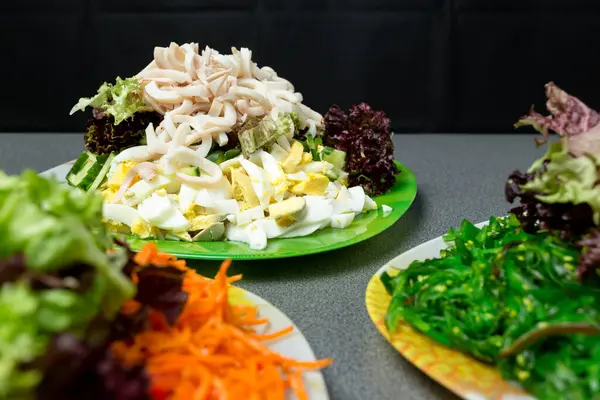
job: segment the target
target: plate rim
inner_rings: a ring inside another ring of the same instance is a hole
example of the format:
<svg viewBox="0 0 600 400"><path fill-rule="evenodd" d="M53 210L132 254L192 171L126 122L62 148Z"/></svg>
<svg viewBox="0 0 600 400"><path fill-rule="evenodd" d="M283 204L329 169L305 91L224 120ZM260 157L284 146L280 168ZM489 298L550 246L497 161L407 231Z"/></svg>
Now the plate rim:
<svg viewBox="0 0 600 400"><path fill-rule="evenodd" d="M394 160L398 166L409 172L411 179L409 180L415 188L403 202L407 204L406 209L394 219L388 222L385 222L382 229L373 234L368 235L356 242L354 237L332 245L314 247L300 253L289 251L285 253L270 252L266 253L261 252L240 254L209 253L195 252L182 252L170 249L166 251L180 258L191 260L212 260L216 261L230 259L240 261L249 261L283 259L313 255L342 249L371 239L386 231L399 221L414 204L418 191L418 183L416 175L408 166L396 160ZM68 167L76 161L72 160L46 170L40 173L40 176L53 177L64 183L65 178L59 171ZM161 250L161 240L144 240L143 243L154 242ZM377 214L378 219L382 215L382 211L379 206L377 210L369 211ZM135 252L137 248L135 244L130 245ZM283 238L272 240L288 240ZM133 238L135 240L142 240Z"/></svg>
<svg viewBox="0 0 600 400"><path fill-rule="evenodd" d="M274 341L267 341L266 344L269 348L273 343L282 344L288 342L286 347L293 347L298 348L299 341L304 348L302 361L317 361L317 358L307 338L290 317L269 301L254 293L239 286L234 285L230 285L229 290L239 291L247 300L252 302L259 310L259 314L263 313L265 308L269 308L271 313L275 314L280 321L285 321L285 324L293 326L294 330L289 334L281 338ZM306 389L311 399L322 400L329 400L329 394L323 371L324 370L312 370L305 372L304 380ZM310 379L312 386L308 384L307 379ZM284 352L278 351L281 355L286 355ZM313 385L319 387L311 390ZM269 318L271 322L273 318Z"/></svg>
<svg viewBox="0 0 600 400"><path fill-rule="evenodd" d="M429 251L430 255L446 247L443 241L443 235L436 237L411 248L408 250L399 254L379 268L371 277L368 282L365 289L365 307L370 320L376 329L384 338L388 344L406 360L433 380L460 397L469 400L537 400L531 395L512 383L502 378L508 384L515 388L515 392L501 395L497 398L491 399L480 393L474 392L466 393L458 390L457 385L452 385L445 380L441 380L433 373L420 367L413 358L408 356L394 345L390 336L385 327L381 327L376 318L370 299L382 273L391 269L400 270L407 268L410 262L424 259L421 257L415 257L415 254L420 253L425 248L433 247ZM436 342L424 334L418 331L408 324L407 328L418 335L433 343L437 347L442 347L461 354L471 360L475 363L485 365L485 364L469 355L448 347ZM480 228L489 224L488 220L473 225ZM389 300L387 300L385 306L386 310L389 304Z"/></svg>

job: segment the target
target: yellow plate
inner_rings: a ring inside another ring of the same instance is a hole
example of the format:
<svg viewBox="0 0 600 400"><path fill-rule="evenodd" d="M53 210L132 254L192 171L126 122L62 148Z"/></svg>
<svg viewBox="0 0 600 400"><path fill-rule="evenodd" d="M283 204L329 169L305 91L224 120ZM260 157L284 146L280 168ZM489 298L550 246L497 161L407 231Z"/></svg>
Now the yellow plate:
<svg viewBox="0 0 600 400"><path fill-rule="evenodd" d="M536 400L521 389L504 380L497 370L458 351L453 350L438 343L418 332L406 323L400 322L397 330L390 335L385 326L384 319L391 299L380 280L380 275L385 271L392 269L391 274L396 270L406 268L413 260L423 260L439 256L439 250L445 247L441 237L423 244L397 257L379 270L371 279L366 289L366 305L368 313L379 331L393 347L418 368L456 394L466 399L473 400Z"/></svg>

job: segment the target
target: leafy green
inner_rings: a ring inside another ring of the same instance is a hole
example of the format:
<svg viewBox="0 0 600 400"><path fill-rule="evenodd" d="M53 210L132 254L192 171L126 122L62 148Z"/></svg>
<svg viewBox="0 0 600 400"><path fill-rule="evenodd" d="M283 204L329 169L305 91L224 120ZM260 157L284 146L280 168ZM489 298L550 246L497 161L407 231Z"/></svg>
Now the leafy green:
<svg viewBox="0 0 600 400"><path fill-rule="evenodd" d="M536 173L532 179L520 187L524 190L535 193L539 200L549 204L560 203L589 204L594 212L594 223L600 224L600 188L598 184L598 169L600 165L600 160L590 155L575 157L569 153L565 139L549 144L547 153L535 162L528 172Z"/></svg>
<svg viewBox="0 0 600 400"><path fill-rule="evenodd" d="M600 289L580 284L576 271L580 248L543 230L535 234L524 233L515 216L500 219L492 218L489 225L480 229L466 220L457 230L451 229L444 238L450 246L441 252L439 258L415 262L395 276L384 274L381 278L392 298L386 317L386 324L389 330L394 330L399 321L403 320L440 343L470 354L483 361L496 364L506 378L517 381L540 399L588 399L598 392L600 381L600 352L598 348L600 329Z"/></svg>
<svg viewBox="0 0 600 400"><path fill-rule="evenodd" d="M20 368L34 362L45 350L54 334L68 332L78 337L90 334L90 322L99 318L111 319L124 301L134 295L135 286L122 271L128 256L124 251L107 252L113 243L110 234L102 223L102 198L44 179L32 171L26 171L20 177L6 175L0 171L0 267L12 268L19 273L8 274L8 280L0 281L0 378L0 398L28 398L29 393L40 381L41 373L34 368ZM90 285L76 278L90 275ZM77 290L67 288L74 283ZM26 266L16 266L20 262Z"/></svg>
<svg viewBox="0 0 600 400"><path fill-rule="evenodd" d="M131 117L137 112L149 110L142 97L142 90L139 80L134 77L123 79L117 76L115 85L106 82L101 85L95 96L88 98L81 98L75 106L71 109L70 114L85 110L88 106L100 109L105 113L114 117L114 124L117 125L123 121Z"/></svg>

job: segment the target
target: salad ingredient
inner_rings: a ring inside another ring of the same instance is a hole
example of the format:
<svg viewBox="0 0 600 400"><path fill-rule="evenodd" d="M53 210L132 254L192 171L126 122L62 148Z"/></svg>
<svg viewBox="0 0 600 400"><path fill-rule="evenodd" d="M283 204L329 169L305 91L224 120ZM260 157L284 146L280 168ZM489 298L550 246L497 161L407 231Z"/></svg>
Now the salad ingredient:
<svg viewBox="0 0 600 400"><path fill-rule="evenodd" d="M340 148L322 145L323 117L301 103L303 99L290 82L280 77L269 67L259 67L251 60L251 50L233 48L231 54L221 54L207 47L202 50L194 43L179 45L172 43L167 48L155 47L153 61L133 78L103 85L95 98L82 99L73 110L94 106L95 152L112 149L112 139L129 135L125 145L102 172L107 178L100 188L106 203L125 207L105 207L105 220L114 232L136 235L140 237L192 241L216 240L224 237L249 243L253 249L265 249L267 238L302 236L331 225L331 217L336 215L336 226L341 227L364 211L377 208L361 188L340 196L350 180L345 165L353 163L354 179L357 184L368 181L371 188L388 189L393 183L386 174L397 170L396 166L386 167L387 154L393 155L389 121L382 112L374 112L364 103L353 108L347 124L353 138L331 136ZM307 196L315 197L298 210L294 198ZM131 111L126 118L117 119L116 105ZM224 215L224 220L207 224L204 218ZM89 185L94 188L102 182L103 176ZM355 149L351 157L341 147ZM118 130L130 123L127 134ZM278 209L277 205L288 200L292 202ZM145 141L136 132L144 129ZM311 207L324 207L317 212ZM71 174L84 173L76 169Z"/></svg>
<svg viewBox="0 0 600 400"><path fill-rule="evenodd" d="M278 332L267 334L260 333L257 327L268 324L268 320L259 317L256 305L229 304L229 284L238 280L241 276L227 277L230 260L224 262L213 280L201 276L174 258L157 252L155 245L149 243L135 258L139 265L168 263L184 273L183 289L189 295L176 323L171 327L151 311L148 315L149 324L130 341L119 341L113 344L113 349L118 358L127 364L145 361L151 378L151 390L154 398L187 398L209 399L216 390L229 398L285 398L285 393L289 388L300 398L307 398L301 374L307 370L324 368L332 362L328 359L314 362L304 362L286 358L274 352L265 345L263 341L277 339L293 331L291 326Z"/></svg>
<svg viewBox="0 0 600 400"><path fill-rule="evenodd" d="M150 124L158 125L162 121L162 116L156 112L148 111L142 111L134 113L128 118L117 124L113 116L95 108L92 118L88 119L86 129L84 136L84 142L86 150L94 154L99 155L114 153L118 153L128 148L142 144L145 139L145 129Z"/></svg>
<svg viewBox="0 0 600 400"><path fill-rule="evenodd" d="M89 152L83 152L78 158L66 177L66 179L69 184L85 191L96 191L104 181L108 172L108 170L115 155L114 153L107 155L101 155L97 156Z"/></svg>
<svg viewBox="0 0 600 400"><path fill-rule="evenodd" d="M547 140L549 129L563 137L561 141L550 144L547 154L535 162L526 175L516 170L509 178L506 188L507 199L511 202L520 197L520 205L512 210L530 233L538 229L548 229L558 232L564 237L577 241L599 222L600 214L597 202L599 153L594 144L600 137L599 125L600 119L599 113L588 107L578 99L568 94L551 82L546 85L547 108L553 115L545 117L533 111L519 121L515 126L531 125L544 135L542 142Z"/></svg>
<svg viewBox="0 0 600 400"><path fill-rule="evenodd" d="M117 76L115 85L105 82L99 89L95 96L88 98L81 98L77 104L71 110L70 115L76 112L85 110L88 106L102 110L103 113L113 116L115 125L119 125L123 121L131 117L136 113L149 110L142 97L142 88L138 79L134 77L123 79Z"/></svg>
<svg viewBox="0 0 600 400"><path fill-rule="evenodd" d="M582 252L577 271L579 278L585 281L590 280L595 280L598 286L600 286L600 230L596 227L590 231L590 233L581 239L577 244L582 247Z"/></svg>
<svg viewBox="0 0 600 400"><path fill-rule="evenodd" d="M297 131L297 127L295 125L296 115L291 113L283 113L275 120L268 116L265 117L252 127L241 131L238 136L242 152L246 158L258 150L274 144L280 137L285 136L288 140L292 139Z"/></svg>
<svg viewBox="0 0 600 400"><path fill-rule="evenodd" d="M575 205L571 203L567 203L563 204L557 203L552 204L543 202L537 198L536 193L526 191L521 187L531 180L535 175L516 171L510 175L505 187L506 199L510 202L514 202L515 199L519 198L519 205L510 210L519 220L525 231L533 233L540 229L556 232L564 238L570 238L575 239L586 233L590 228L594 226L593 219L593 212L590 206L584 203Z"/></svg>
<svg viewBox="0 0 600 400"><path fill-rule="evenodd" d="M385 274L381 278L392 298L386 319L387 329L394 329L401 318L442 344L456 348L484 361L497 364L505 377L516 380L539 399L572 398L592 398L597 391L597 374L594 367L600 360L597 349L600 319L600 293L598 289L579 283L576 271L579 249L568 241L542 231L532 234L523 231L515 216L500 219L492 218L489 225L479 229L466 220L458 230L451 229L444 238L451 246L441 251L439 259L416 261L395 277Z"/></svg>
<svg viewBox="0 0 600 400"><path fill-rule="evenodd" d="M279 203L271 204L268 208L269 217L274 218L277 224L284 227L290 226L297 221L296 216L306 209L306 200L301 197L293 197Z"/></svg>
<svg viewBox="0 0 600 400"><path fill-rule="evenodd" d="M348 115L336 105L332 106L324 118L325 130L323 144L345 152L347 161L345 171L349 174L348 181L350 186L362 186L369 195L375 195L384 193L391 189L396 181L395 175L400 172L394 162L394 148L391 136L391 123L383 111L373 111L370 106L365 103L361 103L350 108Z"/></svg>
<svg viewBox="0 0 600 400"><path fill-rule="evenodd" d="M537 142L541 144L546 142L549 137L549 129L562 136L566 136L570 139L587 132L600 123L600 114L594 110L590 108L577 98L568 94L557 86L552 81L545 85L547 100L547 109L551 112L551 116L544 116L534 111L533 106L528 115L521 118L514 127L531 126L544 135L544 139Z"/></svg>
<svg viewBox="0 0 600 400"><path fill-rule="evenodd" d="M227 145L234 131L238 133L242 150L248 154L277 139L276 135L292 135L296 128L301 129L312 126L321 126L322 116L301 103L302 95L294 92L293 84L280 77L271 67L259 67L251 60L252 52L248 49L233 49L231 54L222 54L208 47L199 52L198 44L190 43L179 45L172 43L168 48L156 47L153 61L137 75L143 90L143 97L154 110L165 117L157 129L157 136L165 141L173 139L179 125L189 126L193 132L185 137L185 146L194 145L210 137L222 147ZM186 65L178 62L181 57L189 59ZM247 122L248 118L257 118Z"/></svg>
<svg viewBox="0 0 600 400"><path fill-rule="evenodd" d="M0 331L0 398L29 398L44 380L52 360L46 358L58 335L67 334L80 338L87 334L93 337L107 328L103 320L110 320L118 311L123 301L134 295L134 286L122 271L127 256L120 250L107 253L113 243L108 231L101 221L102 199L42 178L32 171L26 171L20 176L8 176L0 172L0 317L2 324ZM91 340L88 345L96 346L98 342Z"/></svg>
<svg viewBox="0 0 600 400"><path fill-rule="evenodd" d="M390 207L386 205L382 205L382 210L385 217L391 213L393 209Z"/></svg>

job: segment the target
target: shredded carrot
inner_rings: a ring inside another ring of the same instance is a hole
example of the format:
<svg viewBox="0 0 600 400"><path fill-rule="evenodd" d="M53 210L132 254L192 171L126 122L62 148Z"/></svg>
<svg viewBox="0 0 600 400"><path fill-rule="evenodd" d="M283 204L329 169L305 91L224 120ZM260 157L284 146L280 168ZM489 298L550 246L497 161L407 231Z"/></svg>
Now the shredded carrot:
<svg viewBox="0 0 600 400"><path fill-rule="evenodd" d="M298 400L309 399L302 376L305 371L324 368L331 364L331 359L310 362L291 359L272 351L264 342L278 339L292 332L294 328L290 326L276 332L262 333L255 328L269 324L269 319L259 317L257 306L230 304L228 295L229 285L241 279L242 275L226 276L231 260L224 261L214 279L207 278L186 267L185 262L165 253L160 253L154 244L149 243L133 259L140 268L150 265L175 267L186 271L182 289L188 293L188 299L178 320L174 326L169 326L159 313L150 311L148 328L136 336L132 342L116 342L112 348L115 355L124 363L133 364L144 361L151 380L151 395L154 400L208 400L219 399L282 400L290 390ZM131 313L137 305L129 301L122 310Z"/></svg>

